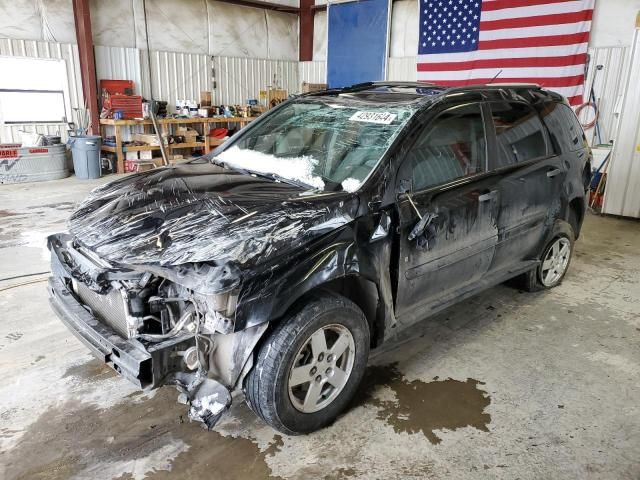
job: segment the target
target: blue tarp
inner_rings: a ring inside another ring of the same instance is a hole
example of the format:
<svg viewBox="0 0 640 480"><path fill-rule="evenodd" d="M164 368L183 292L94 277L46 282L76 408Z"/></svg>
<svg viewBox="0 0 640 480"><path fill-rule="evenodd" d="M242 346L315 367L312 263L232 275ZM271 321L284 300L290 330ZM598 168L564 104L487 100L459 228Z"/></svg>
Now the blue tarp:
<svg viewBox="0 0 640 480"><path fill-rule="evenodd" d="M330 88L342 87L369 81L384 80L387 51L387 37L389 0L361 0L357 2L348 3L330 4L328 11L328 32L327 81Z"/></svg>

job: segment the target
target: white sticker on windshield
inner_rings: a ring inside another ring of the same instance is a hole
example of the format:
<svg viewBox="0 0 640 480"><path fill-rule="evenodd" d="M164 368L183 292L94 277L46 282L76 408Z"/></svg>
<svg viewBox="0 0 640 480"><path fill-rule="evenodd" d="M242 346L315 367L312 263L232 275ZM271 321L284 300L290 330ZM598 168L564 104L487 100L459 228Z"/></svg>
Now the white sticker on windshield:
<svg viewBox="0 0 640 480"><path fill-rule="evenodd" d="M390 125L396 118L398 115L387 112L374 112L358 111L349 119L352 121L365 122L370 123Z"/></svg>

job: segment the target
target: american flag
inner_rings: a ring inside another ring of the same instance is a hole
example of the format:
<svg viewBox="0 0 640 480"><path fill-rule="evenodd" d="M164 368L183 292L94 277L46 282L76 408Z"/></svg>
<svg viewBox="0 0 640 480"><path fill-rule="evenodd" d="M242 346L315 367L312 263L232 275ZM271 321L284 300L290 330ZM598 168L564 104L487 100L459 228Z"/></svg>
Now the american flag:
<svg viewBox="0 0 640 480"><path fill-rule="evenodd" d="M564 95L573 106L583 102L584 74L589 36L595 0L420 0L420 31L418 68L418 80L448 86L490 83L535 83Z"/></svg>

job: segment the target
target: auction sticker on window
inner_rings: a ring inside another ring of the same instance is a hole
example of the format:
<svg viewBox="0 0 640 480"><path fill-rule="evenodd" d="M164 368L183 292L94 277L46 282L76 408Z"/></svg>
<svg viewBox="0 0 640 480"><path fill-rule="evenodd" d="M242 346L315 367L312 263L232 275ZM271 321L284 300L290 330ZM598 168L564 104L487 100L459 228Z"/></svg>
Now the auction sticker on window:
<svg viewBox="0 0 640 480"><path fill-rule="evenodd" d="M387 112L373 112L359 111L350 117L350 120L353 121L371 123L388 125L392 123L398 115Z"/></svg>

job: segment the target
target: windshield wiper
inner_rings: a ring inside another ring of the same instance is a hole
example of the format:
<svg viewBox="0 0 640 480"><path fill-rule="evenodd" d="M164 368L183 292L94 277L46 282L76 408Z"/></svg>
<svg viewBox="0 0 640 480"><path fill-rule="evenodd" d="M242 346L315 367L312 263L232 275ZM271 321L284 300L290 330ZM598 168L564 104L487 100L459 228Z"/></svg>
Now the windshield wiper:
<svg viewBox="0 0 640 480"><path fill-rule="evenodd" d="M284 177L275 173L267 173L230 165L229 163L219 160L215 157L211 158L211 162L223 167L225 167L247 174L252 174L263 178L267 178L276 181L293 185L306 190L318 190L318 188L304 182L297 180Z"/></svg>
<svg viewBox="0 0 640 480"><path fill-rule="evenodd" d="M258 175L265 176L281 182L286 183L303 188L313 190L318 190L318 188L306 183L299 180L292 179L284 177L275 173L270 173L252 172Z"/></svg>

